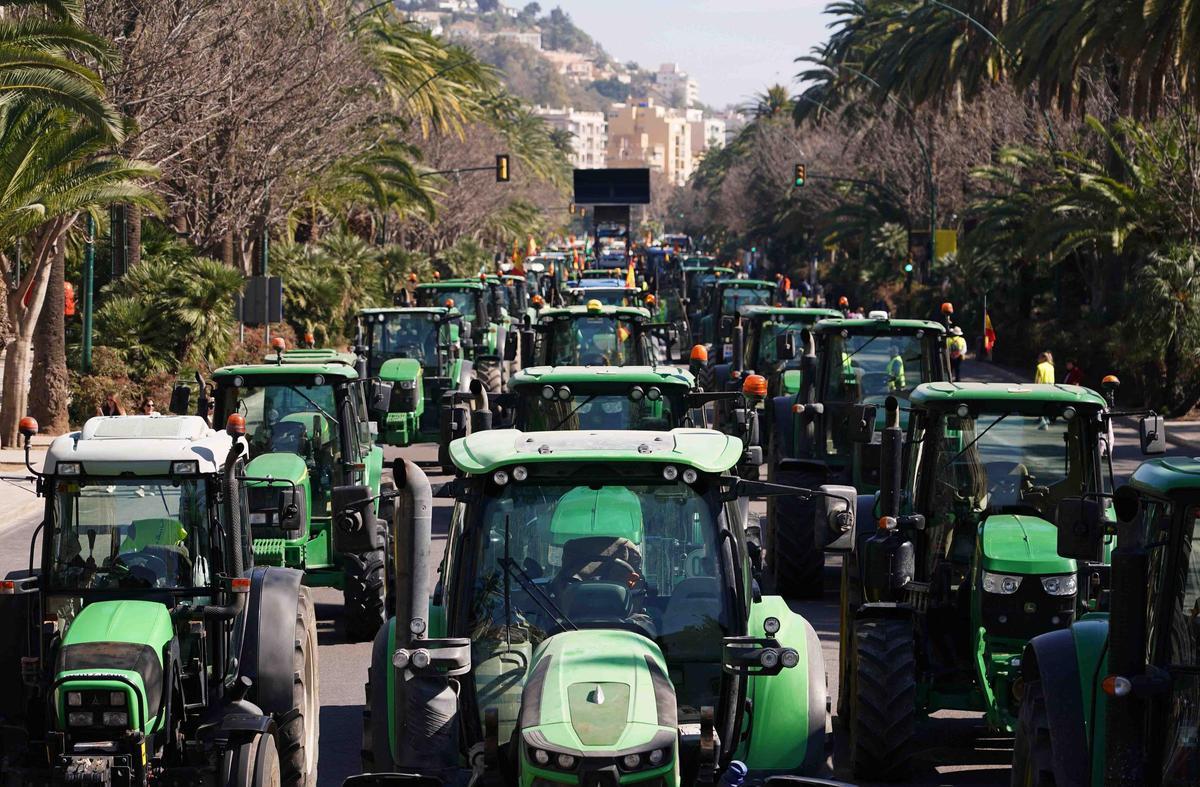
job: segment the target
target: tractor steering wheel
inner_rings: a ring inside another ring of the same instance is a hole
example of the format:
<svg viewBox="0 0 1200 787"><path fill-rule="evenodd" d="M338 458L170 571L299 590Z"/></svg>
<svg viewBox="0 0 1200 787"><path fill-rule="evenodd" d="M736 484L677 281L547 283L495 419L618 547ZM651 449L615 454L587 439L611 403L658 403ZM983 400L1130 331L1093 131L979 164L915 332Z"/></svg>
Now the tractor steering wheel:
<svg viewBox="0 0 1200 787"><path fill-rule="evenodd" d="M167 565L166 561L157 556L141 552L136 552L117 556L112 565L126 576L137 580L148 587L156 587L167 574ZM124 577L122 577L118 584L124 584Z"/></svg>

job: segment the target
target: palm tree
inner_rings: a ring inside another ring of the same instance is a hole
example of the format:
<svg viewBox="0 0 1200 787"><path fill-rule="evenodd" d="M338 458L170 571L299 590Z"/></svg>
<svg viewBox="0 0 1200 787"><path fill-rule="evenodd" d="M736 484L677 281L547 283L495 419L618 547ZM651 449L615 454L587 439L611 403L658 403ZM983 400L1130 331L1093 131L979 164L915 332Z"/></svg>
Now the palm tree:
<svg viewBox="0 0 1200 787"><path fill-rule="evenodd" d="M24 237L30 250L29 263L16 288L7 296L7 308L14 332L7 346L2 397L0 401L0 440L11 446L17 439L17 425L27 406L29 386L28 368L34 331L44 304L54 258L66 236L85 212L94 212L121 201L157 209L159 202L139 183L157 174L153 167L106 153L113 141L106 130L68 117L63 111L32 102L13 102L0 106L0 247Z"/></svg>

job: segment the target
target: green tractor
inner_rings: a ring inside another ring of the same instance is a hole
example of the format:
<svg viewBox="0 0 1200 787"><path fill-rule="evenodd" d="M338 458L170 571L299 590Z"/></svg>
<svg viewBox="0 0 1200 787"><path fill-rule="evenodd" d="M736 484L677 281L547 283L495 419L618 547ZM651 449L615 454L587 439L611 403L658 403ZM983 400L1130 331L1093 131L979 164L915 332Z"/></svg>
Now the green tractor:
<svg viewBox="0 0 1200 787"><path fill-rule="evenodd" d="M223 367L214 373L217 422L237 414L246 421L250 454L246 472L250 486L248 497L256 561L262 565L294 567L303 571L306 585L342 589L346 632L352 641L370 640L384 620L386 603L385 560L386 523L391 520L391 502L384 494L391 486L382 479L383 450L375 444L368 402L378 411L378 384L358 376L356 355L328 350L284 350L280 339L271 362ZM372 522L364 528L360 510L370 508Z"/></svg>
<svg viewBox="0 0 1200 787"><path fill-rule="evenodd" d="M661 431L692 424L694 379L689 372L671 367L632 366L612 367L566 367L533 367L522 370L510 380L508 398L498 403L512 414L512 426L524 431L587 430L650 430Z"/></svg>
<svg viewBox="0 0 1200 787"><path fill-rule="evenodd" d="M463 317L461 324L461 342L465 357L473 362L474 373L488 392L500 392L503 388L510 370L510 362L517 358L518 341L509 341L512 324L507 312L505 289L498 279L494 285L485 276L478 280L455 279L421 283L414 290L417 305L423 307L440 307L457 310Z"/></svg>
<svg viewBox="0 0 1200 787"><path fill-rule="evenodd" d="M766 456L768 480L804 487L833 483L852 485L865 495L879 489L879 431L883 416L881 405L890 395L904 400L919 383L950 380L950 368L944 340L945 328L937 322L889 318L884 312L876 312L866 319L825 318L811 328L799 366L799 390L774 396L767 405ZM849 545L837 534L811 531L814 513L810 502L768 499L765 533L769 577L778 592L789 598L822 596L824 549L837 540L839 550Z"/></svg>
<svg viewBox="0 0 1200 787"><path fill-rule="evenodd" d="M33 418L22 419L27 465L45 502L45 518L29 547L30 569L10 573L0 585L0 623L8 633L0 650L0 783L7 785L217 785L221 787L315 786L319 713L316 627L312 601L298 571L254 565L246 503L244 424L233 418L227 432L215 432L198 416L97 417L51 443L41 474L29 464L29 441L38 428Z"/></svg>
<svg viewBox="0 0 1200 787"><path fill-rule="evenodd" d="M847 529L841 581L840 713L849 728L852 765L856 776L869 779L902 778L914 748L919 717L944 709L982 712L990 729L1011 733L1023 708L1022 654L1032 637L1054 631L1068 632L1077 617L1102 604L1107 596L1107 547L1080 561L1060 554L1058 544L1076 525L1064 512L1081 499L1097 503L1111 487L1107 403L1098 393L1077 386L970 383L920 384L910 395L906 442L902 440L898 398L889 398L881 451L881 488L876 502L877 528Z"/></svg>
<svg viewBox="0 0 1200 787"><path fill-rule="evenodd" d="M386 396L386 411L379 420L380 441L387 445L406 446L426 439L435 439L440 433L441 404L448 394L467 391L469 382L474 376L471 362L463 358L461 343L461 312L443 307L391 308L365 309L358 314L359 351L365 354L365 376L382 380L391 389L382 391Z"/></svg>
<svg viewBox="0 0 1200 787"><path fill-rule="evenodd" d="M1060 502L1059 554L1083 562L1111 551L1111 588L1104 611L1086 614L1071 626L1034 637L1019 659L1023 693L1014 746L1013 784L1180 787L1200 781L1200 738L1196 735L1200 700L1200 471L1197 459L1165 458L1144 462L1112 496L1074 497ZM1164 453L1166 446L1163 418L1152 414L1141 419L1142 453Z"/></svg>
<svg viewBox="0 0 1200 787"><path fill-rule="evenodd" d="M733 338L734 328L740 309L745 306L756 305L770 306L775 302L776 284L768 281L722 277L715 279L709 287L707 308L699 320L699 342L710 347L710 359L715 363L731 360L733 356Z"/></svg>
<svg viewBox="0 0 1200 787"><path fill-rule="evenodd" d="M778 597L759 595L752 577L738 499L776 489L729 474L744 450L740 441L710 430L678 429L672 431L550 432L491 431L454 442L451 450L459 475L448 487L456 502L438 581L430 596L425 579L430 546L429 491L401 509L422 513L397 538L398 555L412 556L402 587L404 616L389 621L375 641L366 693L363 751L365 775L346 784L457 784L469 776L482 784L608 786L712 783L721 770L748 767L752 776L820 773L827 765L828 710L822 650L813 627ZM408 484L420 472L409 462L393 469ZM852 516L852 502L839 495L838 516Z"/></svg>
<svg viewBox="0 0 1200 787"><path fill-rule="evenodd" d="M734 278L735 272L732 268L720 266L715 259L707 257L691 257L685 259L683 268L684 296L682 300L691 333L691 340L694 344L703 342L701 334L701 319L708 309L714 282L722 278Z"/></svg>

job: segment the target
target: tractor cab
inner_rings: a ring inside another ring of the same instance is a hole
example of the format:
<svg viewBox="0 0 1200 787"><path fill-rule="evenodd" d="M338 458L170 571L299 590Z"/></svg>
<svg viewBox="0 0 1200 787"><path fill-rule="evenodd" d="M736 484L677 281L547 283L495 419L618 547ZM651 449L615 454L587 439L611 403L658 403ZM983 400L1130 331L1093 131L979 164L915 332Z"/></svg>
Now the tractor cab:
<svg viewBox="0 0 1200 787"><path fill-rule="evenodd" d="M32 418L22 419L27 465L45 502L45 519L30 553L30 569L10 573L0 585L0 622L7 634L0 648L0 720L5 730L2 752L5 784L99 784L196 783L256 786L253 767L239 775L229 760L280 765L290 784L316 783L316 631L311 602L297 572L255 566L243 504L248 493L243 475L247 450L240 419L231 419L228 431L213 431L201 416L136 416L90 418L81 430L53 440L40 473L29 464L28 441L38 428ZM286 675L287 697L270 693L269 685ZM268 639L242 636L250 628Z"/></svg>
<svg viewBox="0 0 1200 787"><path fill-rule="evenodd" d="M466 346L473 349L482 344L486 347L495 316L491 310L488 286L481 281L463 279L421 283L413 290L417 305L426 308L443 308L457 310L463 317L464 323L463 338Z"/></svg>
<svg viewBox="0 0 1200 787"><path fill-rule="evenodd" d="M562 366L525 368L510 380L511 410L515 427L524 431L585 430L666 430L692 424L689 397L694 387L694 380L689 372L669 367L583 367Z"/></svg>
<svg viewBox="0 0 1200 787"><path fill-rule="evenodd" d="M753 774L819 772L824 767L827 717L822 654L813 628L778 597L762 596L752 589L751 566L739 502L745 483L728 473L743 453L741 443L715 431L678 429L670 431L487 432L456 441L450 449L458 470L448 545L432 598L421 581L411 591L419 620L391 622L373 652L363 756L368 772L396 771L407 776L359 777L365 783L454 783L471 765L461 752L488 752L473 764L506 785L687 784L712 780L736 758ZM441 691L453 679L461 690ZM448 731L431 740L427 729Z"/></svg>
<svg viewBox="0 0 1200 787"><path fill-rule="evenodd" d="M622 281L603 279L605 280L584 280L569 290L569 298L571 305L584 305L591 300L598 300L603 306L626 307L636 307L644 304L644 298L642 293L637 287L626 287Z"/></svg>
<svg viewBox="0 0 1200 787"><path fill-rule="evenodd" d="M1109 417L1105 398L1078 386L943 382L920 385L911 392L904 450L883 447L877 531L847 532L842 591L843 633L842 685L853 734L872 737L903 726L904 720L944 709L982 711L991 729L1012 731L1022 703L1021 653L1033 636L1069 628L1078 616L1107 603L1111 538L1086 560L1060 555L1058 546L1076 527L1066 514L1082 500L1100 508L1112 488L1111 469L1105 460ZM856 685L862 686L876 647L897 648L896 637L920 657L890 678L897 692L907 686L917 701L881 719L875 710L876 696L855 705ZM894 762L875 760L865 747L854 767L860 779L899 774ZM900 432L899 398L890 398L886 407L897 446ZM885 606L898 603L909 612L885 619Z"/></svg>
<svg viewBox="0 0 1200 787"><path fill-rule="evenodd" d="M409 445L423 437L438 434L439 403L446 393L460 388L464 375L471 375L471 362L463 360L460 339L461 313L442 307L416 308L365 309L358 314L359 350L365 352L366 374L385 383L379 411L371 414L378 423L380 443L401 446Z"/></svg>
<svg viewBox="0 0 1200 787"><path fill-rule="evenodd" d="M772 282L757 280L729 278L718 278L711 285L707 308L700 320L700 342L710 346L715 354L713 358L714 363L731 359L733 353L732 340L735 322L742 307L754 305L770 306L774 304L776 285Z"/></svg>
<svg viewBox="0 0 1200 787"><path fill-rule="evenodd" d="M529 281L524 275L514 274L506 274L500 277L507 290L508 308L509 314L523 322L531 322L534 318L534 314L531 308L531 288L536 293L536 289L530 287Z"/></svg>
<svg viewBox="0 0 1200 787"><path fill-rule="evenodd" d="M597 301L589 301L586 305L542 310L539 315L537 348L533 354L533 363L524 365L570 366L598 366L653 365L657 355L651 338L658 327L651 323L648 313L643 308L605 306Z"/></svg>
<svg viewBox="0 0 1200 787"><path fill-rule="evenodd" d="M801 370L802 352L805 346L805 333L820 320L840 316L835 310L816 308L796 308L753 305L741 307L740 313L743 336L743 354L740 365L744 373L757 373L767 378L769 385L769 396L794 395L801 390Z"/></svg>
<svg viewBox="0 0 1200 787"><path fill-rule="evenodd" d="M498 277L482 275L477 279L450 279L419 284L414 290L417 305L421 307L439 307L456 310L463 316L460 325L460 340L465 357L472 361L474 375L482 380L488 392L500 392L510 371L510 363L519 357L520 332L515 330L508 312L508 292Z"/></svg>
<svg viewBox="0 0 1200 787"><path fill-rule="evenodd" d="M357 375L354 355L327 350L284 352L281 347L270 362L225 367L214 372L217 419L236 415L244 419L249 450L250 512L256 560L259 564L295 567L304 571L306 584L341 588L346 598L347 633L355 640L370 638L383 620L384 588L373 579L383 573L384 533L373 524L348 531L346 526L369 513L371 521L379 510L383 452L375 443L368 405L374 386ZM290 500L286 517L279 514L276 503L281 494Z"/></svg>

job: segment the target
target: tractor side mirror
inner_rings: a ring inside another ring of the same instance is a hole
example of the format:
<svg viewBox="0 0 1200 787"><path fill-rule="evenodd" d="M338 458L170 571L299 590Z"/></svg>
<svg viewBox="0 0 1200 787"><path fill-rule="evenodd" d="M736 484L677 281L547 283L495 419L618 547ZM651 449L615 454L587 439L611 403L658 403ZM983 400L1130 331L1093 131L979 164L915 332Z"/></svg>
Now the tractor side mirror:
<svg viewBox="0 0 1200 787"><path fill-rule="evenodd" d="M278 498L277 518L281 529L287 533L287 538L297 538L303 530L304 524L307 518L306 501L301 489L297 487L290 487L280 491Z"/></svg>
<svg viewBox="0 0 1200 787"><path fill-rule="evenodd" d="M1160 455L1166 453L1167 445L1165 423L1163 416L1159 415L1148 415L1141 418L1139 424L1139 434L1142 453L1146 455Z"/></svg>
<svg viewBox="0 0 1200 787"><path fill-rule="evenodd" d="M871 443L875 435L876 423L876 405L853 405L845 409L842 424L851 442L867 444Z"/></svg>
<svg viewBox="0 0 1200 787"><path fill-rule="evenodd" d="M537 334L535 330L531 329L527 329L520 332L521 336L520 342L521 348L521 367L525 368L533 365L534 363Z"/></svg>
<svg viewBox="0 0 1200 787"><path fill-rule="evenodd" d="M855 543L857 503L857 491L855 487L844 485L821 485L820 490L822 496L817 499L816 514L818 518L815 531L828 549L850 551Z"/></svg>
<svg viewBox="0 0 1200 787"><path fill-rule="evenodd" d="M334 548L339 553L360 553L383 547L381 535L378 531L374 505L374 498L369 487L362 485L347 485L333 487L332 502L334 527L332 528Z"/></svg>
<svg viewBox="0 0 1200 787"><path fill-rule="evenodd" d="M513 362L518 360L518 343L513 341L506 341L504 347L503 360L507 362Z"/></svg>
<svg viewBox="0 0 1200 787"><path fill-rule="evenodd" d="M389 410L394 386L393 382L376 378L368 380L366 391L369 419L382 423Z"/></svg>
<svg viewBox="0 0 1200 787"><path fill-rule="evenodd" d="M170 397L168 410L171 414L178 415L185 415L187 414L191 396L191 388L186 385L180 384L173 387Z"/></svg>
<svg viewBox="0 0 1200 787"><path fill-rule="evenodd" d="M1104 532L1101 501L1094 498L1069 497L1060 500L1056 512L1057 534L1057 550L1060 556L1080 560L1096 562L1103 558L1103 540Z"/></svg>
<svg viewBox="0 0 1200 787"><path fill-rule="evenodd" d="M794 339L791 333L785 332L775 337L775 354L776 360L786 360L791 359L794 355Z"/></svg>

